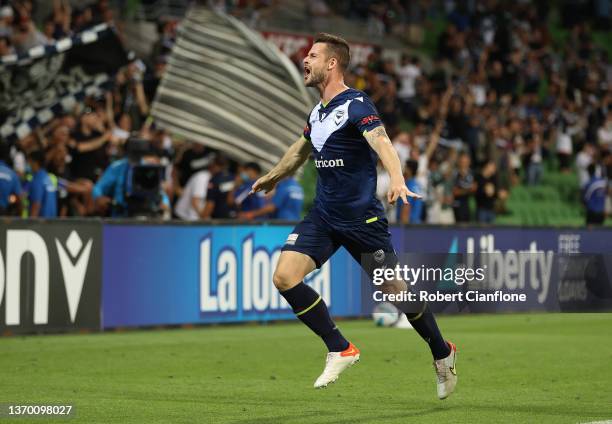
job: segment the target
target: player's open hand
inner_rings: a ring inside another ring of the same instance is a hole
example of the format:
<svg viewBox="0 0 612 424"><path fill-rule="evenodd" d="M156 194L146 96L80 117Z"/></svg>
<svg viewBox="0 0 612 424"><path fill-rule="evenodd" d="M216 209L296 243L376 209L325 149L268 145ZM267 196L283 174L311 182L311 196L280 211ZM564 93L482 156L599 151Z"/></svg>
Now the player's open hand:
<svg viewBox="0 0 612 424"><path fill-rule="evenodd" d="M400 184L391 186L387 194L387 199L390 204L393 205L395 204L398 198L401 198L405 205L408 203L408 198L412 198L419 199L423 197L420 194L410 191L404 183Z"/></svg>
<svg viewBox="0 0 612 424"><path fill-rule="evenodd" d="M249 194L253 194L263 190L267 194L275 188L277 181L268 174L266 174L258 179L253 185L251 190Z"/></svg>

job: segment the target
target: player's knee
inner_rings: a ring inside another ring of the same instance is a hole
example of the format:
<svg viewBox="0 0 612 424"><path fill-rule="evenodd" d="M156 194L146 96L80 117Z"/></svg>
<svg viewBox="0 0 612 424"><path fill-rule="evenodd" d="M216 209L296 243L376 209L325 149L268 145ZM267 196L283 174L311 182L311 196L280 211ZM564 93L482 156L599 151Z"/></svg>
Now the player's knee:
<svg viewBox="0 0 612 424"><path fill-rule="evenodd" d="M386 281L381 285L381 289L383 293L388 294L398 294L402 292L408 291L408 286L403 280L399 279L394 280Z"/></svg>
<svg viewBox="0 0 612 424"><path fill-rule="evenodd" d="M297 284L294 280L295 280L291 274L291 273L286 270L281 270L277 269L273 275L273 283L279 291L283 291L287 290L291 288Z"/></svg>

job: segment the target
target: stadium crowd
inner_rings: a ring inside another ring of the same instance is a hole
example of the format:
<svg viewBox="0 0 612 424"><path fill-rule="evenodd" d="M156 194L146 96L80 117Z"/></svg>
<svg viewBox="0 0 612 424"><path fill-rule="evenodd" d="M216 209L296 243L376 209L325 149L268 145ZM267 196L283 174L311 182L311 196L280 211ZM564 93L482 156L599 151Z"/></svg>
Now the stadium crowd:
<svg viewBox="0 0 612 424"><path fill-rule="evenodd" d="M600 19L578 19L562 10L569 37L563 45L555 44L546 23L549 11L543 3L462 2L444 1L448 24L438 38L434 56L403 55L400 63L385 58L383 50L376 47L366 63L351 67L346 83L369 94L377 107L404 165L408 188L421 193L424 199L393 207L386 205L390 222L419 223L494 222L496 214L505 213L505 202L512 187L517 184L538 185L548 166L565 174L577 170L591 222L602 222L609 207L608 176L612 175L612 110L612 70L607 53L594 43L591 28L601 24ZM158 23L159 39L148 58L129 57L129 63L117 73L113 89L103 97L89 99L72 113L57 117L11 147L1 141L0 192L6 194L0 201L1 213L28 216L126 216L130 209L130 193L145 189L153 174L161 176L155 211L162 216L186 219L220 218L261 219L266 218L299 219L304 193L294 179L287 180L270 196L248 196L248 188L262 171L256 163L236 164L199 142L176 142L149 117L149 110L176 37L177 21L169 18ZM32 0L0 0L0 55L22 52L114 18L108 0L101 0L89 7L73 9L67 0L53 0L52 12L39 30L32 22ZM380 31L405 36L408 42L419 42L424 20L435 12L434 2L347 2L335 4L336 8L346 7L358 19L378 19ZM143 167L137 187L126 188L129 165L136 160ZM385 172L379 174L379 195L384 202L388 181ZM320 12L332 6L320 1ZM470 203L476 204L476 215L472 217ZM352 3L368 4L363 11ZM139 140L149 141L145 151Z"/></svg>
<svg viewBox="0 0 612 424"><path fill-rule="evenodd" d="M148 113L176 37L177 20L165 18L158 23L159 38L153 47L151 57L140 59L128 54L129 63L116 74L112 90L102 97L86 99L83 105L71 113L56 117L11 147L5 142L0 142L0 213L33 217L76 216L129 216L152 215L190 220L212 218L273 219L295 220L300 218L304 193L294 178L283 181L271 195L248 196L252 184L262 171L257 163L238 164L196 142L176 143L164 129L157 128ZM24 53L34 46L50 43L103 22L112 22L113 13L107 0L102 0L77 10L72 8L67 0L54 0L52 13L45 19L42 31L38 30L32 20L34 3L30 0L16 0L1 3L0 54ZM151 193L150 187L158 187L159 193Z"/></svg>
<svg viewBox="0 0 612 424"><path fill-rule="evenodd" d="M407 177L415 189L423 193L425 199L410 206L411 211L390 211L390 218L410 222L446 223L471 221L492 222L497 212L505 213L505 201L512 186L519 184L539 185L547 166L556 172L569 173L575 167L578 173L586 207L595 213L593 223L604 221L605 207L610 208L608 177L612 175L611 132L612 69L607 51L595 45L591 28L610 23L610 17L580 9L575 11L571 1L561 8L562 21L570 35L563 45L555 45L547 23L550 11L545 2L458 2L446 2L448 24L437 40L437 48L432 57L404 56L398 66L377 48L368 62L353 69L348 79L350 84L367 92L376 103L406 169ZM379 16L386 32L410 32L411 16L425 17L433 13L432 2L372 2L358 18L370 20ZM475 200L477 215L471 217L469 204ZM385 191L385 177L381 176L380 193Z"/></svg>

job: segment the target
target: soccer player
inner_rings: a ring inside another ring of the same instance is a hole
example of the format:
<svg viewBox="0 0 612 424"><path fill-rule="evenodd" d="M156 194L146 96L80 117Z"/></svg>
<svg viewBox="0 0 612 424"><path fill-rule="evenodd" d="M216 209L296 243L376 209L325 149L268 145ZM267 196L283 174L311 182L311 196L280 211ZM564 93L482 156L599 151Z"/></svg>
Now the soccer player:
<svg viewBox="0 0 612 424"><path fill-rule="evenodd" d="M398 260L392 245L382 205L375 195L377 178L376 165L379 157L390 176L391 184L387 195L390 203L420 196L407 189L402 173L400 162L374 106L366 94L345 85L343 75L350 62L349 45L342 38L328 34L319 34L304 61L304 84L318 89L321 99L311 112L302 135L288 150L277 165L253 184L252 192L271 191L279 181L295 172L312 153L318 173L317 191L314 206L302 222L297 225L285 242L273 278L276 287L292 308L297 317L322 339L329 351L323 373L315 381L314 388L322 388L335 381L344 370L359 360L360 350L344 337L331 318L326 305L319 294L302 282L304 277L327 261L340 246L344 247L370 276L377 267L395 267ZM428 344L433 356L437 380L438 397L444 399L453 392L457 379L455 369L456 347L443 339L432 314L426 304L397 305L407 316L414 328ZM382 285L385 292L396 292L408 289L402 280Z"/></svg>

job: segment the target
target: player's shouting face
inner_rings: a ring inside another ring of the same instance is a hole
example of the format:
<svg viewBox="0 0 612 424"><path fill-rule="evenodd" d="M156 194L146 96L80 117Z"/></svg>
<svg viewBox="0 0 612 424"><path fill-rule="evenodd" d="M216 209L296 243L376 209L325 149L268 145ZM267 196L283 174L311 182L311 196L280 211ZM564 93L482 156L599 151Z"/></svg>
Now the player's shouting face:
<svg viewBox="0 0 612 424"><path fill-rule="evenodd" d="M337 59L329 56L328 47L323 43L314 43L304 60L304 82L307 87L315 87L325 82L328 72L332 71L337 65Z"/></svg>

